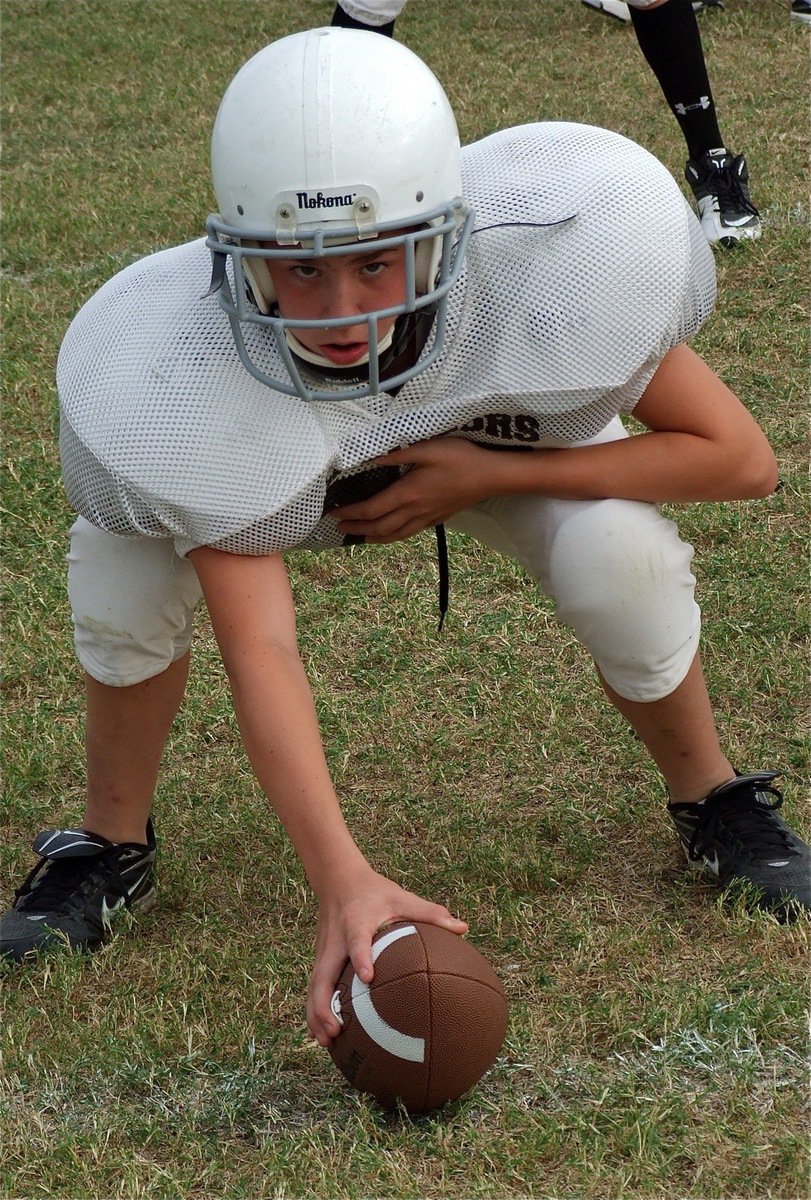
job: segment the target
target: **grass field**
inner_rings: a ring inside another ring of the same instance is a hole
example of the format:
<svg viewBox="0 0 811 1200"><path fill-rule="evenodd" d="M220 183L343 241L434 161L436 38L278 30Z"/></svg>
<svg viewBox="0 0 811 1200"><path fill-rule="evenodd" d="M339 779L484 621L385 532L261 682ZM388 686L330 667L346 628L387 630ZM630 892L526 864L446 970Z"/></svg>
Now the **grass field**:
<svg viewBox="0 0 811 1200"><path fill-rule="evenodd" d="M729 907L686 875L666 814L661 780L604 699L584 654L516 565L452 538L452 609L442 636L435 635L435 569L430 535L391 548L291 557L302 637L331 766L352 830L376 867L466 916L473 939L500 972L512 1005L504 1053L478 1089L450 1110L420 1120L385 1116L349 1089L304 1029L304 1001L316 912L298 864L251 777L233 719L224 674L202 613L189 693L169 746L155 813L161 843L160 906L90 960L50 959L4 982L1 1195L19 1200L396 1198L793 1199L807 1196L807 931ZM212 204L206 146L220 93L240 63L274 36L330 19L328 0L4 0L4 236L6 764L2 888L4 902L33 862L29 843L39 829L80 819L83 793L81 676L72 654L64 579L65 533L71 518L59 484L54 359L70 316L111 273L152 249L196 237ZM765 228L762 241L719 256L719 310L695 344L761 420L779 456L783 489L768 501L687 507L677 514L684 535L696 546L707 673L728 755L744 768L780 767L790 819L808 834L804 718L807 696L807 490L804 470L808 374L807 35L788 19L789 0L726 0L726 10L704 13L700 23L723 131L731 148L746 151ZM685 146L629 29L568 0L410 0L397 34L436 69L456 108L464 141L534 118L567 118L614 127L649 146L681 181Z"/></svg>

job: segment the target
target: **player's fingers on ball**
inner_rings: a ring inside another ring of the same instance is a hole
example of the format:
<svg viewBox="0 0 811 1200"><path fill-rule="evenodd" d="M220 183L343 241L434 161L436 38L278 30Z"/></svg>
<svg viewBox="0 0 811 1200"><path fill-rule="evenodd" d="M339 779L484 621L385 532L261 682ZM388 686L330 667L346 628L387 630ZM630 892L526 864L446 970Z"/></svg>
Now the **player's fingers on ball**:
<svg viewBox="0 0 811 1200"><path fill-rule="evenodd" d="M328 1046L333 1038L339 1034L341 1026L332 1008L332 1000L336 985L346 959L346 952L340 947L320 951L310 978L308 993L308 1027L321 1046Z"/></svg>
<svg viewBox="0 0 811 1200"><path fill-rule="evenodd" d="M323 1047L328 1047L340 1031L341 1027L331 1007L334 988L334 979L330 976L318 977L315 973L311 981L308 1003L308 1027L315 1040Z"/></svg>
<svg viewBox="0 0 811 1200"><path fill-rule="evenodd" d="M350 941L349 952L350 959L354 970L359 979L364 983L371 983L374 976L374 970L371 952L371 935L363 937L355 937Z"/></svg>
<svg viewBox="0 0 811 1200"><path fill-rule="evenodd" d="M452 914L445 906L428 903L423 919L431 923L447 929L455 933L462 934L468 930L468 923Z"/></svg>
<svg viewBox="0 0 811 1200"><path fill-rule="evenodd" d="M309 1032L313 1039L320 1045L326 1048L329 1044L329 1037L326 1030L317 1013L314 1001L309 1001L307 1008L307 1024Z"/></svg>

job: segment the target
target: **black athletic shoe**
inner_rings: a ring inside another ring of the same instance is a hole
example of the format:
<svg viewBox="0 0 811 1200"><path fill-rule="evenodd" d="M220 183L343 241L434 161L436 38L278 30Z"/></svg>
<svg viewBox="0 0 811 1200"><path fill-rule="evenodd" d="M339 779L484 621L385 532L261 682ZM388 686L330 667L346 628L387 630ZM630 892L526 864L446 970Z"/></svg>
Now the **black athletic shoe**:
<svg viewBox="0 0 811 1200"><path fill-rule="evenodd" d="M729 248L742 239L758 239L761 234L759 212L751 200L748 188L748 169L744 155L734 156L723 148L709 151L697 160L687 160L685 176L694 194L703 231L708 241Z"/></svg>
<svg viewBox="0 0 811 1200"><path fill-rule="evenodd" d="M39 833L32 846L42 857L16 893L14 907L0 918L0 956L11 962L20 962L41 949L57 945L84 950L94 949L104 940L118 914L127 909L145 911L155 903L153 882L156 851L154 831L150 820L147 825L147 844L124 843L114 844L99 835L81 829L50 831Z"/></svg>
<svg viewBox="0 0 811 1200"><path fill-rule="evenodd" d="M811 4L810 0L793 0L791 7L790 16L792 20L798 21L811 26Z"/></svg>
<svg viewBox="0 0 811 1200"><path fill-rule="evenodd" d="M668 809L675 824L688 861L721 887L745 887L757 907L770 910L785 919L796 917L802 910L811 911L811 850L774 811L782 805L782 795L772 784L778 772L763 772L758 774L742 775L716 788L697 804L669 804Z"/></svg>

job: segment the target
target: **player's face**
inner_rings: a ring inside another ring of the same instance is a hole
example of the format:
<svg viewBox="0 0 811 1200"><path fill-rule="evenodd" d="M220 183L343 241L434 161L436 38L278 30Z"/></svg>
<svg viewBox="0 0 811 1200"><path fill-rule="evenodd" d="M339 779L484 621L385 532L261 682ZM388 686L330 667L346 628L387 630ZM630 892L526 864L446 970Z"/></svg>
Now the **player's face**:
<svg viewBox="0 0 811 1200"><path fill-rule="evenodd" d="M355 254L313 259L268 260L268 264L280 313L287 319L321 320L346 317L388 308L404 303L406 290L405 250L401 244L384 250L366 249ZM326 358L337 366L352 366L368 353L368 329L365 321L357 324L331 328L294 329L295 336L306 348ZM378 342L382 341L397 319L393 316L378 321Z"/></svg>

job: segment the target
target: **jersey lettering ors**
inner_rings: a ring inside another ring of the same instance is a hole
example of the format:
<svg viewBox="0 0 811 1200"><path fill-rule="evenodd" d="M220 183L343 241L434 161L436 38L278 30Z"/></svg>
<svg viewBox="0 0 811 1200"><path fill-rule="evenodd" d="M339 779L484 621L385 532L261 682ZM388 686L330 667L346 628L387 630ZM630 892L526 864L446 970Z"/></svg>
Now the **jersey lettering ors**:
<svg viewBox="0 0 811 1200"><path fill-rule="evenodd" d="M507 442L538 443L543 435L539 418L529 414L516 415L497 413L493 413L485 416L478 417L458 427L458 433L479 434L489 438Z"/></svg>

